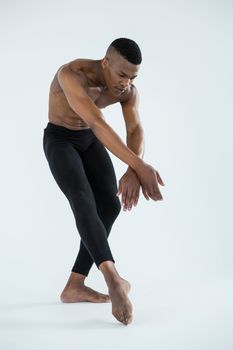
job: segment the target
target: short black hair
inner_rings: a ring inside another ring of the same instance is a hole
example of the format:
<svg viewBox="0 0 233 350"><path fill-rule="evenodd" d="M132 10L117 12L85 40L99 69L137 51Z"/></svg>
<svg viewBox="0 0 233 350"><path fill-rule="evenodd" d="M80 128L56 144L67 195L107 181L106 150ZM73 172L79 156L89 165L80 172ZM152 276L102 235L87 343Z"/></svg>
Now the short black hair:
<svg viewBox="0 0 233 350"><path fill-rule="evenodd" d="M109 48L112 47L114 47L120 55L121 55L131 63L137 65L141 64L142 60L142 56L141 51L138 45L134 40L127 38L117 38L119 39L115 39L109 46Z"/></svg>

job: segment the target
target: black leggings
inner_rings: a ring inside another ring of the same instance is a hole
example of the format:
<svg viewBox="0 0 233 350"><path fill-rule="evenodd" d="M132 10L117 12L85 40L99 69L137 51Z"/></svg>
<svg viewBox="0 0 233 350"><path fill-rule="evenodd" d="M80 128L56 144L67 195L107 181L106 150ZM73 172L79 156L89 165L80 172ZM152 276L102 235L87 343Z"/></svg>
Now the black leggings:
<svg viewBox="0 0 233 350"><path fill-rule="evenodd" d="M100 142L91 129L73 130L48 122L43 134L43 149L51 171L56 182L68 200L74 215L77 228L81 238L79 252L75 262L71 271L80 273L87 276L94 261L98 269L101 262L108 260L114 261L109 245L108 240L112 225L119 214L121 209L121 204L119 199L116 195L117 191L117 183L114 168L110 157L104 145Z"/></svg>

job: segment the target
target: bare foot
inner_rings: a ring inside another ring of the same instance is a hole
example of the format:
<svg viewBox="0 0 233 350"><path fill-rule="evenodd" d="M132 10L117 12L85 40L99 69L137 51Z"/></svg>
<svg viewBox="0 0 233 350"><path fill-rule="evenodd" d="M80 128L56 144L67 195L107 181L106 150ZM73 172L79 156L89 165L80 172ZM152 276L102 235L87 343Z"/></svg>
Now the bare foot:
<svg viewBox="0 0 233 350"><path fill-rule="evenodd" d="M85 302L104 303L109 302L111 301L109 295L100 293L96 291L91 288L86 286L83 284L84 285L73 286L69 286L69 287L64 289L64 290L60 296L61 301L65 303Z"/></svg>
<svg viewBox="0 0 233 350"><path fill-rule="evenodd" d="M131 288L130 283L126 280L120 277L119 280L109 285L109 294L111 299L112 305L112 313L116 318L119 321L125 324L126 325L132 322L132 305L127 295L129 292Z"/></svg>

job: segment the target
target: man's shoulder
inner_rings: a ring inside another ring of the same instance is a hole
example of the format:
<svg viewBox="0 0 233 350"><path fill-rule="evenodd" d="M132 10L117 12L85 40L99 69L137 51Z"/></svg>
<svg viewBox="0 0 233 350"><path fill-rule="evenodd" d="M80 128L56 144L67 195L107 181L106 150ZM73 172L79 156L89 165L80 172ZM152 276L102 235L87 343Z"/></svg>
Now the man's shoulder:
<svg viewBox="0 0 233 350"><path fill-rule="evenodd" d="M86 58L77 58L75 59L70 61L64 64L63 66L68 66L72 68L73 70L77 70L90 67L93 64L94 60Z"/></svg>
<svg viewBox="0 0 233 350"><path fill-rule="evenodd" d="M90 59L81 58L77 58L77 59L70 61L62 65L57 69L57 73L64 68L69 69L74 73L80 74L84 76L88 73L91 68L93 64L94 60Z"/></svg>
<svg viewBox="0 0 233 350"><path fill-rule="evenodd" d="M89 59L78 58L76 59L66 63L59 67L56 73L56 77L57 76L62 72L69 80L72 76L76 79L86 88L88 85L88 76L87 72L89 65L90 67Z"/></svg>

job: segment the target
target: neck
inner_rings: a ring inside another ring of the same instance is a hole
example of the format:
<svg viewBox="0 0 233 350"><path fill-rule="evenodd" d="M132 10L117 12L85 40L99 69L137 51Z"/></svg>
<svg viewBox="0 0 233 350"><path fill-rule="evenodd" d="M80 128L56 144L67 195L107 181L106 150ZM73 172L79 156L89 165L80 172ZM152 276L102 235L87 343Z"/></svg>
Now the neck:
<svg viewBox="0 0 233 350"><path fill-rule="evenodd" d="M95 83L99 86L105 89L107 89L107 86L106 81L104 75L103 69L101 64L101 60L96 60L96 68L95 66L96 76Z"/></svg>

